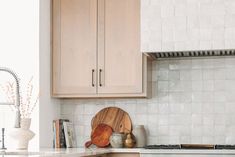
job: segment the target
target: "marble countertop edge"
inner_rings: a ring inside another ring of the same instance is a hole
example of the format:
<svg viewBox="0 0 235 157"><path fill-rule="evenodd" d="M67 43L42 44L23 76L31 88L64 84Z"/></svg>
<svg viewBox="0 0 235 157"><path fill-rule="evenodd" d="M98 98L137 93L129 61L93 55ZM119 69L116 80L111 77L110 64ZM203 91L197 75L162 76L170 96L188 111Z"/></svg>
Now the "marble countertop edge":
<svg viewBox="0 0 235 157"><path fill-rule="evenodd" d="M5 157L21 157L26 156L31 157L80 157L96 155L99 155L113 153L130 153L151 154L163 154L161 155L168 154L195 154L220 155L235 155L235 150L213 150L193 149L182 149L178 150L174 149L154 149L134 148L91 148L87 149L83 148L77 148L59 149L45 148L42 148L38 149L33 149L26 151L11 150L7 150L6 153ZM22 156L22 154L26 154L24 155Z"/></svg>

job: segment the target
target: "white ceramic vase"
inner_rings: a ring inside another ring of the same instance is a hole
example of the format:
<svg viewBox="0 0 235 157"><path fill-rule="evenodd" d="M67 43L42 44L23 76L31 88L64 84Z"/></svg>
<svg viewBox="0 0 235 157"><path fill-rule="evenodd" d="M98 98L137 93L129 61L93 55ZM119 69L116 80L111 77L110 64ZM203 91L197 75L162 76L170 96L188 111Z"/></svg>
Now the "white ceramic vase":
<svg viewBox="0 0 235 157"><path fill-rule="evenodd" d="M13 139L17 141L17 149L21 149L23 150L28 149L28 147L29 141L36 135L30 130L29 130L31 123L31 118L24 118L22 119L21 120L21 128L14 128L10 134L10 135Z"/></svg>
<svg viewBox="0 0 235 157"><path fill-rule="evenodd" d="M147 144L147 137L146 132L144 126L145 125L136 125L133 130L132 132L135 137L136 145L136 147L141 148L146 146Z"/></svg>
<svg viewBox="0 0 235 157"><path fill-rule="evenodd" d="M123 148L124 134L118 133L113 133L110 137L109 141L110 141L111 146L114 148Z"/></svg>

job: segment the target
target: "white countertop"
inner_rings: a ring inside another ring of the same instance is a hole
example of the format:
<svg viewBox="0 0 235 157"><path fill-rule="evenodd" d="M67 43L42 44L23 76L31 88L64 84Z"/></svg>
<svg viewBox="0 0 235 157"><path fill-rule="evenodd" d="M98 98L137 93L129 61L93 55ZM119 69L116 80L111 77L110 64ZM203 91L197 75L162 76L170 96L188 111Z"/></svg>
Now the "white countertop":
<svg viewBox="0 0 235 157"><path fill-rule="evenodd" d="M4 156L9 157L22 157L26 156L31 157L81 157L93 155L100 155L110 153L130 153L151 154L205 154L210 155L208 154L229 155L235 155L235 150L185 150L176 150L172 149L170 150L156 149L150 150L152 149L135 148L131 149L121 148L122 149L107 148L103 149L99 148L93 148L89 149L81 148L58 149L53 149L43 148L39 150L19 151L7 150L6 153L7 155Z"/></svg>

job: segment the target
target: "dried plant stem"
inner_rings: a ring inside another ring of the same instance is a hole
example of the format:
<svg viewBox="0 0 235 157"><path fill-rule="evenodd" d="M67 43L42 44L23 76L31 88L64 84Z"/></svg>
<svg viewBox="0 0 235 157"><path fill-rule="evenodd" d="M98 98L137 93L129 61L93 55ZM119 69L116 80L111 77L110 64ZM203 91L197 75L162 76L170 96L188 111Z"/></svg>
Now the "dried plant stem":
<svg viewBox="0 0 235 157"><path fill-rule="evenodd" d="M21 118L30 118L30 117L38 103L39 99L39 93L36 98L34 97L33 96L34 89L33 84L33 78L32 76L28 83L26 89L26 93L24 98L21 94L20 96L21 102L20 106ZM7 101L14 102L14 103L16 102L15 91L15 83L12 83L8 82L3 86L4 85L0 85L0 89L5 93ZM12 110L15 108L11 107ZM15 105L14 107L16 107Z"/></svg>

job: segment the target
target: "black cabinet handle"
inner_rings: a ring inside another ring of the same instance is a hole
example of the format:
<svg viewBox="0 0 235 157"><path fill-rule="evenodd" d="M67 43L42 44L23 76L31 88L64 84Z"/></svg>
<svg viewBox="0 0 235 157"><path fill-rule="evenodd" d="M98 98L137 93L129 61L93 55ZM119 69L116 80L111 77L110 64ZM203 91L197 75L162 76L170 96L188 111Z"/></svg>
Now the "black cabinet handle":
<svg viewBox="0 0 235 157"><path fill-rule="evenodd" d="M102 77L101 79L102 69L99 69L99 85L101 88L102 84L102 79L101 81Z"/></svg>
<svg viewBox="0 0 235 157"><path fill-rule="evenodd" d="M92 87L96 86L95 85L94 80L94 74L95 70L93 68L92 70Z"/></svg>

